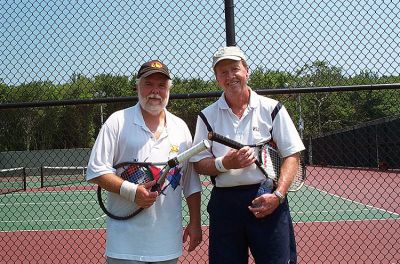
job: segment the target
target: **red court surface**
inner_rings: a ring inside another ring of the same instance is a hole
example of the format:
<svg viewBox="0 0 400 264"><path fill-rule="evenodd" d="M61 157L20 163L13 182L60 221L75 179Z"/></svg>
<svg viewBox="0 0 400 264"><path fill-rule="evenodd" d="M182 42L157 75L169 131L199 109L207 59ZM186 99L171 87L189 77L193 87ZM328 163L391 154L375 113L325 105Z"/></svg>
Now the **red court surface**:
<svg viewBox="0 0 400 264"><path fill-rule="evenodd" d="M306 184L327 192L353 201L359 202L363 204L372 206L400 214L400 207L398 206L400 203L400 171L385 171L350 168L318 167L308 167L307 170L308 175L307 177Z"/></svg>
<svg viewBox="0 0 400 264"><path fill-rule="evenodd" d="M387 239L381 230L400 230L400 220L386 220L384 221L357 221L335 222L305 223L299 223L295 225L296 238L299 250L298 263L330 263L334 264L345 263L399 263L400 257L400 232ZM105 230L84 230L5 232L0 233L1 263L79 263L104 263ZM206 240L193 252L189 253L185 251L179 263L190 264L194 263L207 264L208 241ZM204 228L204 238L208 238L208 229ZM349 235L346 230L354 230L355 234ZM386 259L388 255L393 256L391 260Z"/></svg>

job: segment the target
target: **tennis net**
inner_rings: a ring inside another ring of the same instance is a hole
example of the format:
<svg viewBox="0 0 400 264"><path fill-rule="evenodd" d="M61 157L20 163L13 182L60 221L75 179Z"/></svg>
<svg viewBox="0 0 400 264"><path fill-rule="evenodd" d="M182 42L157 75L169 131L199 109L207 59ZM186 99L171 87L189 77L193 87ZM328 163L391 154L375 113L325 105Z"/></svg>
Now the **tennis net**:
<svg viewBox="0 0 400 264"><path fill-rule="evenodd" d="M20 167L16 168L0 169L0 194L4 194L12 192L14 192L22 190L26 190L26 172L24 167Z"/></svg>
<svg viewBox="0 0 400 264"><path fill-rule="evenodd" d="M64 185L71 185L83 182L85 179L86 171L87 167L79 166L59 167L45 166L41 166L41 187L57 186Z"/></svg>

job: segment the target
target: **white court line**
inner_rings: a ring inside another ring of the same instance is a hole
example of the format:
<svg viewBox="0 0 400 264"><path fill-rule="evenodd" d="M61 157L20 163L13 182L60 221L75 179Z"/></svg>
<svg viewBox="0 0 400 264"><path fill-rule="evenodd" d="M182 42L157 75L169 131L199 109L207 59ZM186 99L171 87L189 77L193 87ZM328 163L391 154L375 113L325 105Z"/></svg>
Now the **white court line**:
<svg viewBox="0 0 400 264"><path fill-rule="evenodd" d="M400 218L388 218L386 219L367 219L361 220L363 219L349 220L340 220L322 221L314 221L304 222L306 221L292 222L295 224L306 224L323 223L336 223L343 222L341 223L350 222L364 222L379 221L383 222L389 220L391 220L400 221Z"/></svg>
<svg viewBox="0 0 400 264"><path fill-rule="evenodd" d="M83 221L87 221L98 220L102 218L102 216L95 218L85 218L67 219L60 219L48 220L50 219L43 220L39 219L25 220L20 220L4 221L0 221L2 223L33 223L31 222L38 223L42 223L51 222L49 223L56 222L70 222Z"/></svg>
<svg viewBox="0 0 400 264"><path fill-rule="evenodd" d="M355 210L349 209L345 210L341 209L337 210L333 210L311 211L291 212L292 215L309 215L313 214L318 213L328 214L332 212L341 213L345 213L349 212L356 213L365 212L369 212L372 210L370 209L353 209ZM383 211L381 210L377 210L376 208L376 211ZM398 216L398 215L394 213L394 215ZM384 211L382 212L386 212L388 211Z"/></svg>
<svg viewBox="0 0 400 264"><path fill-rule="evenodd" d="M10 206L15 207L13 206L27 205L31 205L29 206L36 205L40 205L65 204L69 205L74 204L78 204L76 205L83 204L93 204L98 202L96 201L90 200L88 201L77 201L63 202L59 201L45 202L23 202L8 204L10 203L0 203L0 206Z"/></svg>
<svg viewBox="0 0 400 264"><path fill-rule="evenodd" d="M37 229L28 230L24 230L6 231L0 231L0 233L5 233L22 232L52 232L57 231L55 232L62 231L78 231L78 232L86 230L106 230L106 228L89 228L85 229L47 229L43 230Z"/></svg>
<svg viewBox="0 0 400 264"><path fill-rule="evenodd" d="M307 188L311 188L317 190L318 192L325 193L331 196L337 197L339 199L353 203L359 205L367 207L375 210L380 211L391 214L396 216L400 216L400 214L382 208L371 206L373 205L366 204L340 196L336 194L331 193L324 190L319 189L315 187L307 185ZM317 212L332 212L332 211L336 212L339 210L333 210L331 211L314 211ZM357 211L355 210L348 210L351 211ZM300 212L295 212L298 213L302 213ZM361 211L360 209L359 211Z"/></svg>

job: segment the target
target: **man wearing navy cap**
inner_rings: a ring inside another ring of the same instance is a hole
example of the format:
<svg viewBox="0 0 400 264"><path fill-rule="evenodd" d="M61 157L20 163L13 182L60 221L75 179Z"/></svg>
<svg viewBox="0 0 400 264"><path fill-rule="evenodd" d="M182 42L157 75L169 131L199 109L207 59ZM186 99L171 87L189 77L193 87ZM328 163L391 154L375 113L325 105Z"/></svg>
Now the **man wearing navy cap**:
<svg viewBox="0 0 400 264"><path fill-rule="evenodd" d="M151 263L176 264L182 252L182 242L190 237L189 251L193 250L200 244L202 237L200 218L200 198L201 186L198 176L188 162L183 163L179 173L178 185L165 182L163 186L168 186L162 193L152 192L151 188L155 181L140 185L124 180L116 175L116 171L112 166L124 162L165 162L191 147L192 143L191 133L184 121L171 113L166 108L172 83L170 72L166 65L157 59L142 64L137 74L136 85L139 101L136 105L113 113L107 120L101 129L92 150L87 170L87 180L98 185L109 192L108 199L108 209L117 215L130 207L132 203L146 209L134 217L124 221L107 218L107 234L106 249L107 263L112 264L122 263L126 264ZM190 217L189 223L182 235L182 220L181 203L182 191L188 205Z"/></svg>

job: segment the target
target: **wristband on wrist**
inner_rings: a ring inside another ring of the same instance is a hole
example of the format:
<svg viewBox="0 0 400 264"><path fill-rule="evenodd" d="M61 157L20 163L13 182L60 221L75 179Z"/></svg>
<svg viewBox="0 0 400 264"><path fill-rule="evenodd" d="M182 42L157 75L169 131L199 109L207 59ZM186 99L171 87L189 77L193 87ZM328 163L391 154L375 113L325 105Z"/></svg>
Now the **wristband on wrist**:
<svg viewBox="0 0 400 264"><path fill-rule="evenodd" d="M285 198L285 197L282 193L278 191L274 191L273 193L279 200L279 204L282 204L284 202Z"/></svg>
<svg viewBox="0 0 400 264"><path fill-rule="evenodd" d="M216 158L215 159L215 166L218 171L223 173L224 172L230 171L224 167L222 161L223 157L218 157Z"/></svg>
<svg viewBox="0 0 400 264"><path fill-rule="evenodd" d="M137 185L128 181L124 180L120 188L120 195L126 199L133 202L135 201L135 197L137 188Z"/></svg>

